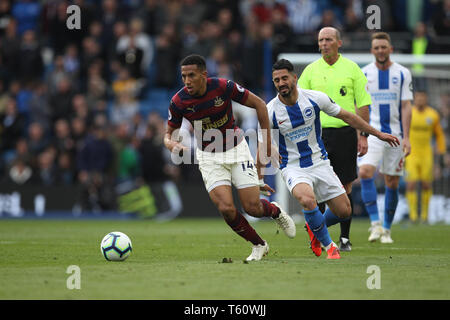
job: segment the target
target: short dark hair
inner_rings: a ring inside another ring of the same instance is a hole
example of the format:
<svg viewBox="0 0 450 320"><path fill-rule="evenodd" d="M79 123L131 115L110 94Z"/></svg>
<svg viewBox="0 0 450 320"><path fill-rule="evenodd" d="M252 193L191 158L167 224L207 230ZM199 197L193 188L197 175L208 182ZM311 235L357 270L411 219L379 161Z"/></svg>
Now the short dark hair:
<svg viewBox="0 0 450 320"><path fill-rule="evenodd" d="M181 62L181 66L192 65L197 65L198 69L202 70L206 70L206 62L204 57L200 55L196 54L191 54L184 58Z"/></svg>
<svg viewBox="0 0 450 320"><path fill-rule="evenodd" d="M281 59L279 60L273 64L272 68L272 72L276 70L288 69L288 72L294 72L294 67L292 63L289 60L285 59Z"/></svg>

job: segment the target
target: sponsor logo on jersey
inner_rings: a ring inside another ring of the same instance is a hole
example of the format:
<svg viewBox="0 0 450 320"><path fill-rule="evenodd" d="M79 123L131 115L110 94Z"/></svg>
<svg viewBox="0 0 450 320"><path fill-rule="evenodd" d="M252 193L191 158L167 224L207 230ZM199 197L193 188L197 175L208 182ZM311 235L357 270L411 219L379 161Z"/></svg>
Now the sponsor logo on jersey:
<svg viewBox="0 0 450 320"><path fill-rule="evenodd" d="M219 107L223 105L224 102L222 98L220 97L216 97L214 100L214 105L215 107Z"/></svg>

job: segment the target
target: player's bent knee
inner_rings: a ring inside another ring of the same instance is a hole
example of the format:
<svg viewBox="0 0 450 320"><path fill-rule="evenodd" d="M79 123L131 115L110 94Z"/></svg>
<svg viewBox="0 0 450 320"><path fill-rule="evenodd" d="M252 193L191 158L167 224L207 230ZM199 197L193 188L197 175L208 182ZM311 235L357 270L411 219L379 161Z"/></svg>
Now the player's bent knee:
<svg viewBox="0 0 450 320"><path fill-rule="evenodd" d="M259 215L260 212L262 208L261 207L261 203L259 199L257 200L259 201L248 201L244 203L243 202L243 207L246 213L247 213L252 216Z"/></svg>
<svg viewBox="0 0 450 320"><path fill-rule="evenodd" d="M317 206L317 202L316 202L315 198L307 197L301 197L298 199L303 208L307 210L312 210Z"/></svg>
<svg viewBox="0 0 450 320"><path fill-rule="evenodd" d="M358 176L359 174L360 179L369 179L373 177L372 171L371 170L364 167L361 167L359 171L359 172Z"/></svg>
<svg viewBox="0 0 450 320"><path fill-rule="evenodd" d="M231 220L235 217L236 211L234 205L226 203L221 203L217 205L217 207L219 211L225 219L226 220Z"/></svg>

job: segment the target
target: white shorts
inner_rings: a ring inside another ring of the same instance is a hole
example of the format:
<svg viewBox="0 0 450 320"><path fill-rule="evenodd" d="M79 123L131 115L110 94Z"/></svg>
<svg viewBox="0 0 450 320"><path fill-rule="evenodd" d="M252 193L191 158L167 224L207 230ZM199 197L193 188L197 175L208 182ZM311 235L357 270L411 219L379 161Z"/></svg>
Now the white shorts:
<svg viewBox="0 0 450 320"><path fill-rule="evenodd" d="M239 145L221 154L216 154L199 150L197 150L197 157L199 164L199 168L206 188L208 192L212 191L215 187L222 185L229 185L233 184L237 189L241 189L258 185L259 181L256 168L247 143L244 139Z"/></svg>
<svg viewBox="0 0 450 320"><path fill-rule="evenodd" d="M386 142L380 140L374 136L368 136L368 152L363 156L358 158L358 166L367 165L371 165L375 167L379 167L380 173L392 176L403 176L404 170L404 155L402 143L402 139L399 137L400 145L396 147L392 147Z"/></svg>
<svg viewBox="0 0 450 320"><path fill-rule="evenodd" d="M298 183L305 183L311 186L316 197L317 202L320 203L330 200L345 193L345 189L337 176L333 170L329 160L324 160L313 166L308 168L292 167L285 167L282 171L282 175L291 194L293 189Z"/></svg>

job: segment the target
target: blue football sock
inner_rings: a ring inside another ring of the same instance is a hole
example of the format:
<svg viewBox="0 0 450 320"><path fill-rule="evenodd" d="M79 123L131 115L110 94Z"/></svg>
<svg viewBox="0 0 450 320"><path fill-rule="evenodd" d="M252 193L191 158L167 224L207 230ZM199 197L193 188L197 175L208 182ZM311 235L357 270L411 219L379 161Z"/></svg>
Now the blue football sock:
<svg viewBox="0 0 450 320"><path fill-rule="evenodd" d="M338 223L343 222L348 220L348 218L346 218L344 219L337 216L328 208L327 208L324 214L325 219L327 228L328 227L334 225Z"/></svg>
<svg viewBox="0 0 450 320"><path fill-rule="evenodd" d="M361 196L364 203L366 209L369 215L371 222L375 222L379 221L379 214L377 204L377 192L373 177L368 179L361 179Z"/></svg>
<svg viewBox="0 0 450 320"><path fill-rule="evenodd" d="M310 229L317 238L324 246L328 246L332 241L326 226L325 217L322 215L317 206L316 208L310 211L304 210L303 211L305 219L308 224Z"/></svg>
<svg viewBox="0 0 450 320"><path fill-rule="evenodd" d="M393 221L398 202L398 188L394 189L391 189L387 187L385 189L385 203L384 220L383 227L386 229L390 229Z"/></svg>

